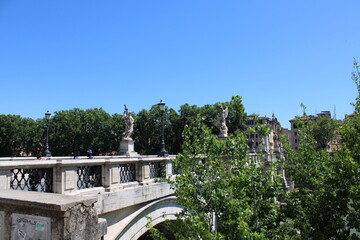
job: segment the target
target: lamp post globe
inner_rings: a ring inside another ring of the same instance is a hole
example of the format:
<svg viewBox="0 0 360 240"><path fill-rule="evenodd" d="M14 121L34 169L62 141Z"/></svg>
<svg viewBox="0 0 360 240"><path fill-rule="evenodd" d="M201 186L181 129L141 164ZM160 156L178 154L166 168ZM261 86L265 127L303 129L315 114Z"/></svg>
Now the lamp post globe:
<svg viewBox="0 0 360 240"><path fill-rule="evenodd" d="M167 157L169 155L165 148L164 131L164 121L165 105L165 101L164 103L161 99L158 105L161 112L161 122L162 126L161 131L161 149L158 155L160 157Z"/></svg>
<svg viewBox="0 0 360 240"><path fill-rule="evenodd" d="M45 114L45 118L46 122L45 124L46 132L46 139L44 155L46 157L51 157L51 153L49 149L48 132L49 134L49 121L51 114L48 110Z"/></svg>

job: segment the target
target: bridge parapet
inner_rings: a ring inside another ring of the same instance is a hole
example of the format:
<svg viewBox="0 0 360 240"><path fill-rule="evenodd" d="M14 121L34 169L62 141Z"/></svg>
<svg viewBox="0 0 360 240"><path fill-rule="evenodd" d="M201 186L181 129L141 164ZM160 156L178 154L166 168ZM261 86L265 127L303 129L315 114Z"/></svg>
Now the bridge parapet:
<svg viewBox="0 0 360 240"><path fill-rule="evenodd" d="M173 165L171 161L176 156L160 157L152 155L143 155L134 157L118 156L100 156L91 158L81 157L74 159L71 157L52 157L45 160L38 160L34 157L8 158L0 158L0 189L8 189L58 193L61 194L78 194L86 192L97 191L109 192L132 187L148 184L154 182L161 177L171 177L173 174Z"/></svg>
<svg viewBox="0 0 360 240"><path fill-rule="evenodd" d="M71 157L54 157L44 160L38 160L32 157L26 158L0 158L0 190L4 193L0 197L0 235L5 236L5 239L12 239L13 234L26 234L35 232L41 235L40 239L117 239L121 236L137 236L147 230L142 224L147 220L145 214L154 217L154 222L160 221L157 214L160 210L168 211L168 219L174 218L174 214L181 209L169 200L160 200L171 198L174 193L169 184L158 179L162 177L170 178L174 174L172 160L176 156L160 157L148 155L146 156L109 156L88 158L83 156L75 160ZM36 224L36 230L32 225L25 228L17 227L16 223L21 220ZM160 202L159 209L153 207L155 202ZM138 219L141 224L136 223Z"/></svg>

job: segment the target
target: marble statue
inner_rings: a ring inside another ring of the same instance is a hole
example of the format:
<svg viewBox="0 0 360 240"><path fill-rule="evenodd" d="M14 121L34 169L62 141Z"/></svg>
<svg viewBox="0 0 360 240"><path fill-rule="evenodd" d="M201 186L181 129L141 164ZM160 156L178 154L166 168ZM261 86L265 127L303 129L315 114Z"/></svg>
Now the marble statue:
<svg viewBox="0 0 360 240"><path fill-rule="evenodd" d="M270 129L269 144L269 152L271 155L274 151L275 143L275 135L272 129Z"/></svg>
<svg viewBox="0 0 360 240"><path fill-rule="evenodd" d="M128 109L124 103L124 106L125 110L123 115L125 122L125 129L123 133L123 140L132 140L131 136L133 132L134 118L133 118L131 113L127 111L129 110Z"/></svg>
<svg viewBox="0 0 360 240"><path fill-rule="evenodd" d="M250 146L250 153L256 153L255 145L255 141L252 139L249 144Z"/></svg>
<svg viewBox="0 0 360 240"><path fill-rule="evenodd" d="M226 138L228 135L228 128L226 125L226 119L228 115L228 107L225 108L225 110L221 104L218 105L217 122L217 126L220 132L219 135L220 138Z"/></svg>

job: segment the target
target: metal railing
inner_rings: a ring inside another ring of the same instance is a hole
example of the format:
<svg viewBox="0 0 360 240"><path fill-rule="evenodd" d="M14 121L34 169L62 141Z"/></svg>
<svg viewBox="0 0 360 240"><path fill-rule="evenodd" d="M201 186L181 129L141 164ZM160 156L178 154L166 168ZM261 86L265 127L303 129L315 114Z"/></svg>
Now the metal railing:
<svg viewBox="0 0 360 240"><path fill-rule="evenodd" d="M149 175L151 179L164 177L164 170L165 168L163 162L158 161L156 162L150 162L149 165L150 173Z"/></svg>
<svg viewBox="0 0 360 240"><path fill-rule="evenodd" d="M16 190L34 191L39 192L52 192L52 181L53 173L52 168L47 168L25 169L21 169L17 168L11 170L10 186L11 189Z"/></svg>
<svg viewBox="0 0 360 240"><path fill-rule="evenodd" d="M126 183L136 181L136 164L134 163L125 163L119 165L120 177L120 183Z"/></svg>
<svg viewBox="0 0 360 240"><path fill-rule="evenodd" d="M77 188L78 190L82 189L98 187L101 186L101 166L79 166L77 170Z"/></svg>

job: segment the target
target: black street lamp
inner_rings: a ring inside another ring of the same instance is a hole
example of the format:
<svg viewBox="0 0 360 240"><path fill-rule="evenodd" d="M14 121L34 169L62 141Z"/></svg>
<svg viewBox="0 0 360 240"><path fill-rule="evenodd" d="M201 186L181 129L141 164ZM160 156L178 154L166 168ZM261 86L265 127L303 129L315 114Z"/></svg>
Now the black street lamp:
<svg viewBox="0 0 360 240"><path fill-rule="evenodd" d="M161 132L162 136L161 141L161 149L158 155L160 157L167 157L169 155L165 148L164 133L164 118L165 108L165 104L161 99L159 104L158 102L158 105L161 112L161 118L162 128Z"/></svg>
<svg viewBox="0 0 360 240"><path fill-rule="evenodd" d="M51 157L51 152L49 150L48 134L49 130L48 132L49 126L49 121L51 114L48 110L45 114L46 124L45 122L46 134L46 144L44 154L44 156L49 157Z"/></svg>

